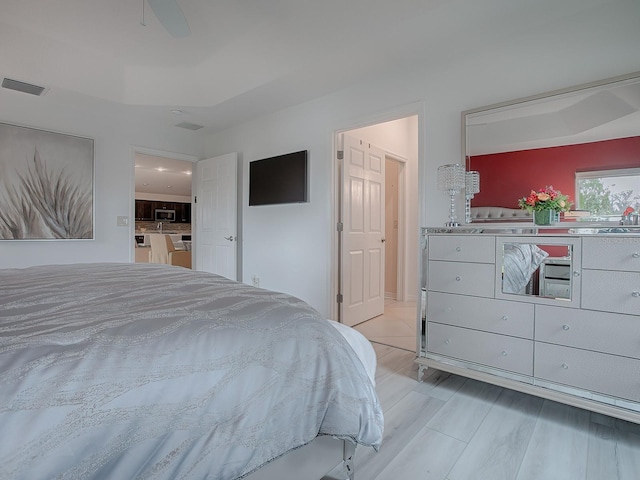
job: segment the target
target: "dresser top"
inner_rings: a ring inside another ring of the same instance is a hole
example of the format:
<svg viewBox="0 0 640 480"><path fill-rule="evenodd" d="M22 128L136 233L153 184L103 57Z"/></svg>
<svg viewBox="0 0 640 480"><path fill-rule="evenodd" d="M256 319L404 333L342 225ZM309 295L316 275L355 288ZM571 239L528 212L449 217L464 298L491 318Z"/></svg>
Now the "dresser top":
<svg viewBox="0 0 640 480"><path fill-rule="evenodd" d="M480 234L495 235L542 235L600 236L640 236L640 225L619 225L608 223L581 225L577 222L562 222L547 226L538 226L531 223L517 222L503 222L501 223L487 223L467 224L456 227L422 227L422 234L471 234L476 235Z"/></svg>

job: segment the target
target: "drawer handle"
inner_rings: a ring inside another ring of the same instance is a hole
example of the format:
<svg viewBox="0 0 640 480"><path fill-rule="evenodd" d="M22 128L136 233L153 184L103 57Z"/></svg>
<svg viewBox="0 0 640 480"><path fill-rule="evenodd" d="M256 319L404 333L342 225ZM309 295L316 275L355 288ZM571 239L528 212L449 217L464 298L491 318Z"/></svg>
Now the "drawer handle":
<svg viewBox="0 0 640 480"><path fill-rule="evenodd" d="M580 272L578 271L573 271L573 275L574 277L578 277L580 276Z"/></svg>
<svg viewBox="0 0 640 480"><path fill-rule="evenodd" d="M562 368L566 370L570 368L569 367L568 364L564 363L560 366L562 366Z"/></svg>
<svg viewBox="0 0 640 480"><path fill-rule="evenodd" d="M633 291L632 294L633 297L638 298L640 297L640 291Z"/></svg>
<svg viewBox="0 0 640 480"><path fill-rule="evenodd" d="M632 258L640 258L640 252L635 252L632 254Z"/></svg>
<svg viewBox="0 0 640 480"><path fill-rule="evenodd" d="M509 319L508 315L504 315L500 318L504 321L507 321Z"/></svg>
<svg viewBox="0 0 640 480"><path fill-rule="evenodd" d="M448 345L450 344L450 339L446 339L444 343Z"/></svg>
<svg viewBox="0 0 640 480"><path fill-rule="evenodd" d="M564 331L568 331L570 328L570 326L566 324L562 326L562 328Z"/></svg>
<svg viewBox="0 0 640 480"><path fill-rule="evenodd" d="M501 353L503 357L506 357L508 354L508 352L506 351L502 351Z"/></svg>
<svg viewBox="0 0 640 480"><path fill-rule="evenodd" d="M459 247L456 247L456 252L461 252L462 248L461 250L461 247L457 246Z"/></svg>
<svg viewBox="0 0 640 480"><path fill-rule="evenodd" d="M461 277L460 276L456 276L455 279L457 281L461 281Z"/></svg>

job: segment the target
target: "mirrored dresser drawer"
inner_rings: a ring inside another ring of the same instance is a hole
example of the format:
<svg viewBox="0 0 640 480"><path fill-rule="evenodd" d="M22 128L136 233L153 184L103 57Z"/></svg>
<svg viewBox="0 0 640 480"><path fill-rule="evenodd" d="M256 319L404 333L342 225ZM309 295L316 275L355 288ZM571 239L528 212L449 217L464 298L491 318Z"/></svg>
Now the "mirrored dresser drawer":
<svg viewBox="0 0 640 480"><path fill-rule="evenodd" d="M535 341L543 342L595 351L640 359L640 317L633 315L627 315L549 306L537 305L535 309Z"/></svg>
<svg viewBox="0 0 640 480"><path fill-rule="evenodd" d="M640 401L640 360L550 344L539 342L535 343L535 364L534 373L535 377L564 385L621 398L636 402Z"/></svg>
<svg viewBox="0 0 640 480"><path fill-rule="evenodd" d="M534 308L532 304L499 300L488 298L480 298L436 292L428 292L427 317L429 321L490 332L532 339L534 331Z"/></svg>
<svg viewBox="0 0 640 480"><path fill-rule="evenodd" d="M582 269L582 295L581 308L635 315L640 315L640 272L631 272Z"/></svg>
<svg viewBox="0 0 640 480"><path fill-rule="evenodd" d="M429 321L428 328L428 350L434 353L507 371L529 376L533 375L533 341L524 339L435 323Z"/></svg>
<svg viewBox="0 0 640 480"><path fill-rule="evenodd" d="M618 238L610 237L594 237L583 237L583 256L582 267L588 269L613 270L636 272L640 272L640 237L622 237Z"/></svg>
<svg viewBox="0 0 640 480"><path fill-rule="evenodd" d="M442 292L471 295L492 298L494 295L494 283L486 280L493 277L495 268L494 264L440 261L428 261L428 272L429 290Z"/></svg>
<svg viewBox="0 0 640 480"><path fill-rule="evenodd" d="M495 263L495 239L491 236L461 235L460 236L453 235L449 236L429 236L429 260L440 260L466 262Z"/></svg>

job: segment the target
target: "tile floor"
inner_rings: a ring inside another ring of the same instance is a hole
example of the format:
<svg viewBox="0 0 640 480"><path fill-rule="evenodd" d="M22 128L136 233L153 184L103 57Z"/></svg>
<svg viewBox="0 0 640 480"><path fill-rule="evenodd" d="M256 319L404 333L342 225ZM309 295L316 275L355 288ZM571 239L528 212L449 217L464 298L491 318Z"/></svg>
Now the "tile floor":
<svg viewBox="0 0 640 480"><path fill-rule="evenodd" d="M417 306L416 302L400 302L392 300L386 300L384 314L373 318L353 327L358 331L364 335L369 341L414 352L416 351L417 311Z"/></svg>

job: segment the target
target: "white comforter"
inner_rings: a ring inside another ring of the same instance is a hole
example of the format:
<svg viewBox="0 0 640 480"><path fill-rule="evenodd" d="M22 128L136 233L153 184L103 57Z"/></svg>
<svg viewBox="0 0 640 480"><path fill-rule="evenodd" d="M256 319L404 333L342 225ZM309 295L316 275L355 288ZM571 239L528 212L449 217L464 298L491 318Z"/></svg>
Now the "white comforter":
<svg viewBox="0 0 640 480"><path fill-rule="evenodd" d="M238 479L290 450L311 441L317 435L331 435L378 448L382 438L383 418L373 385L362 364L342 335L308 305L293 297L243 285L216 276L174 267L144 264L99 264L33 267L0 271L0 478L16 480L63 479Z"/></svg>

